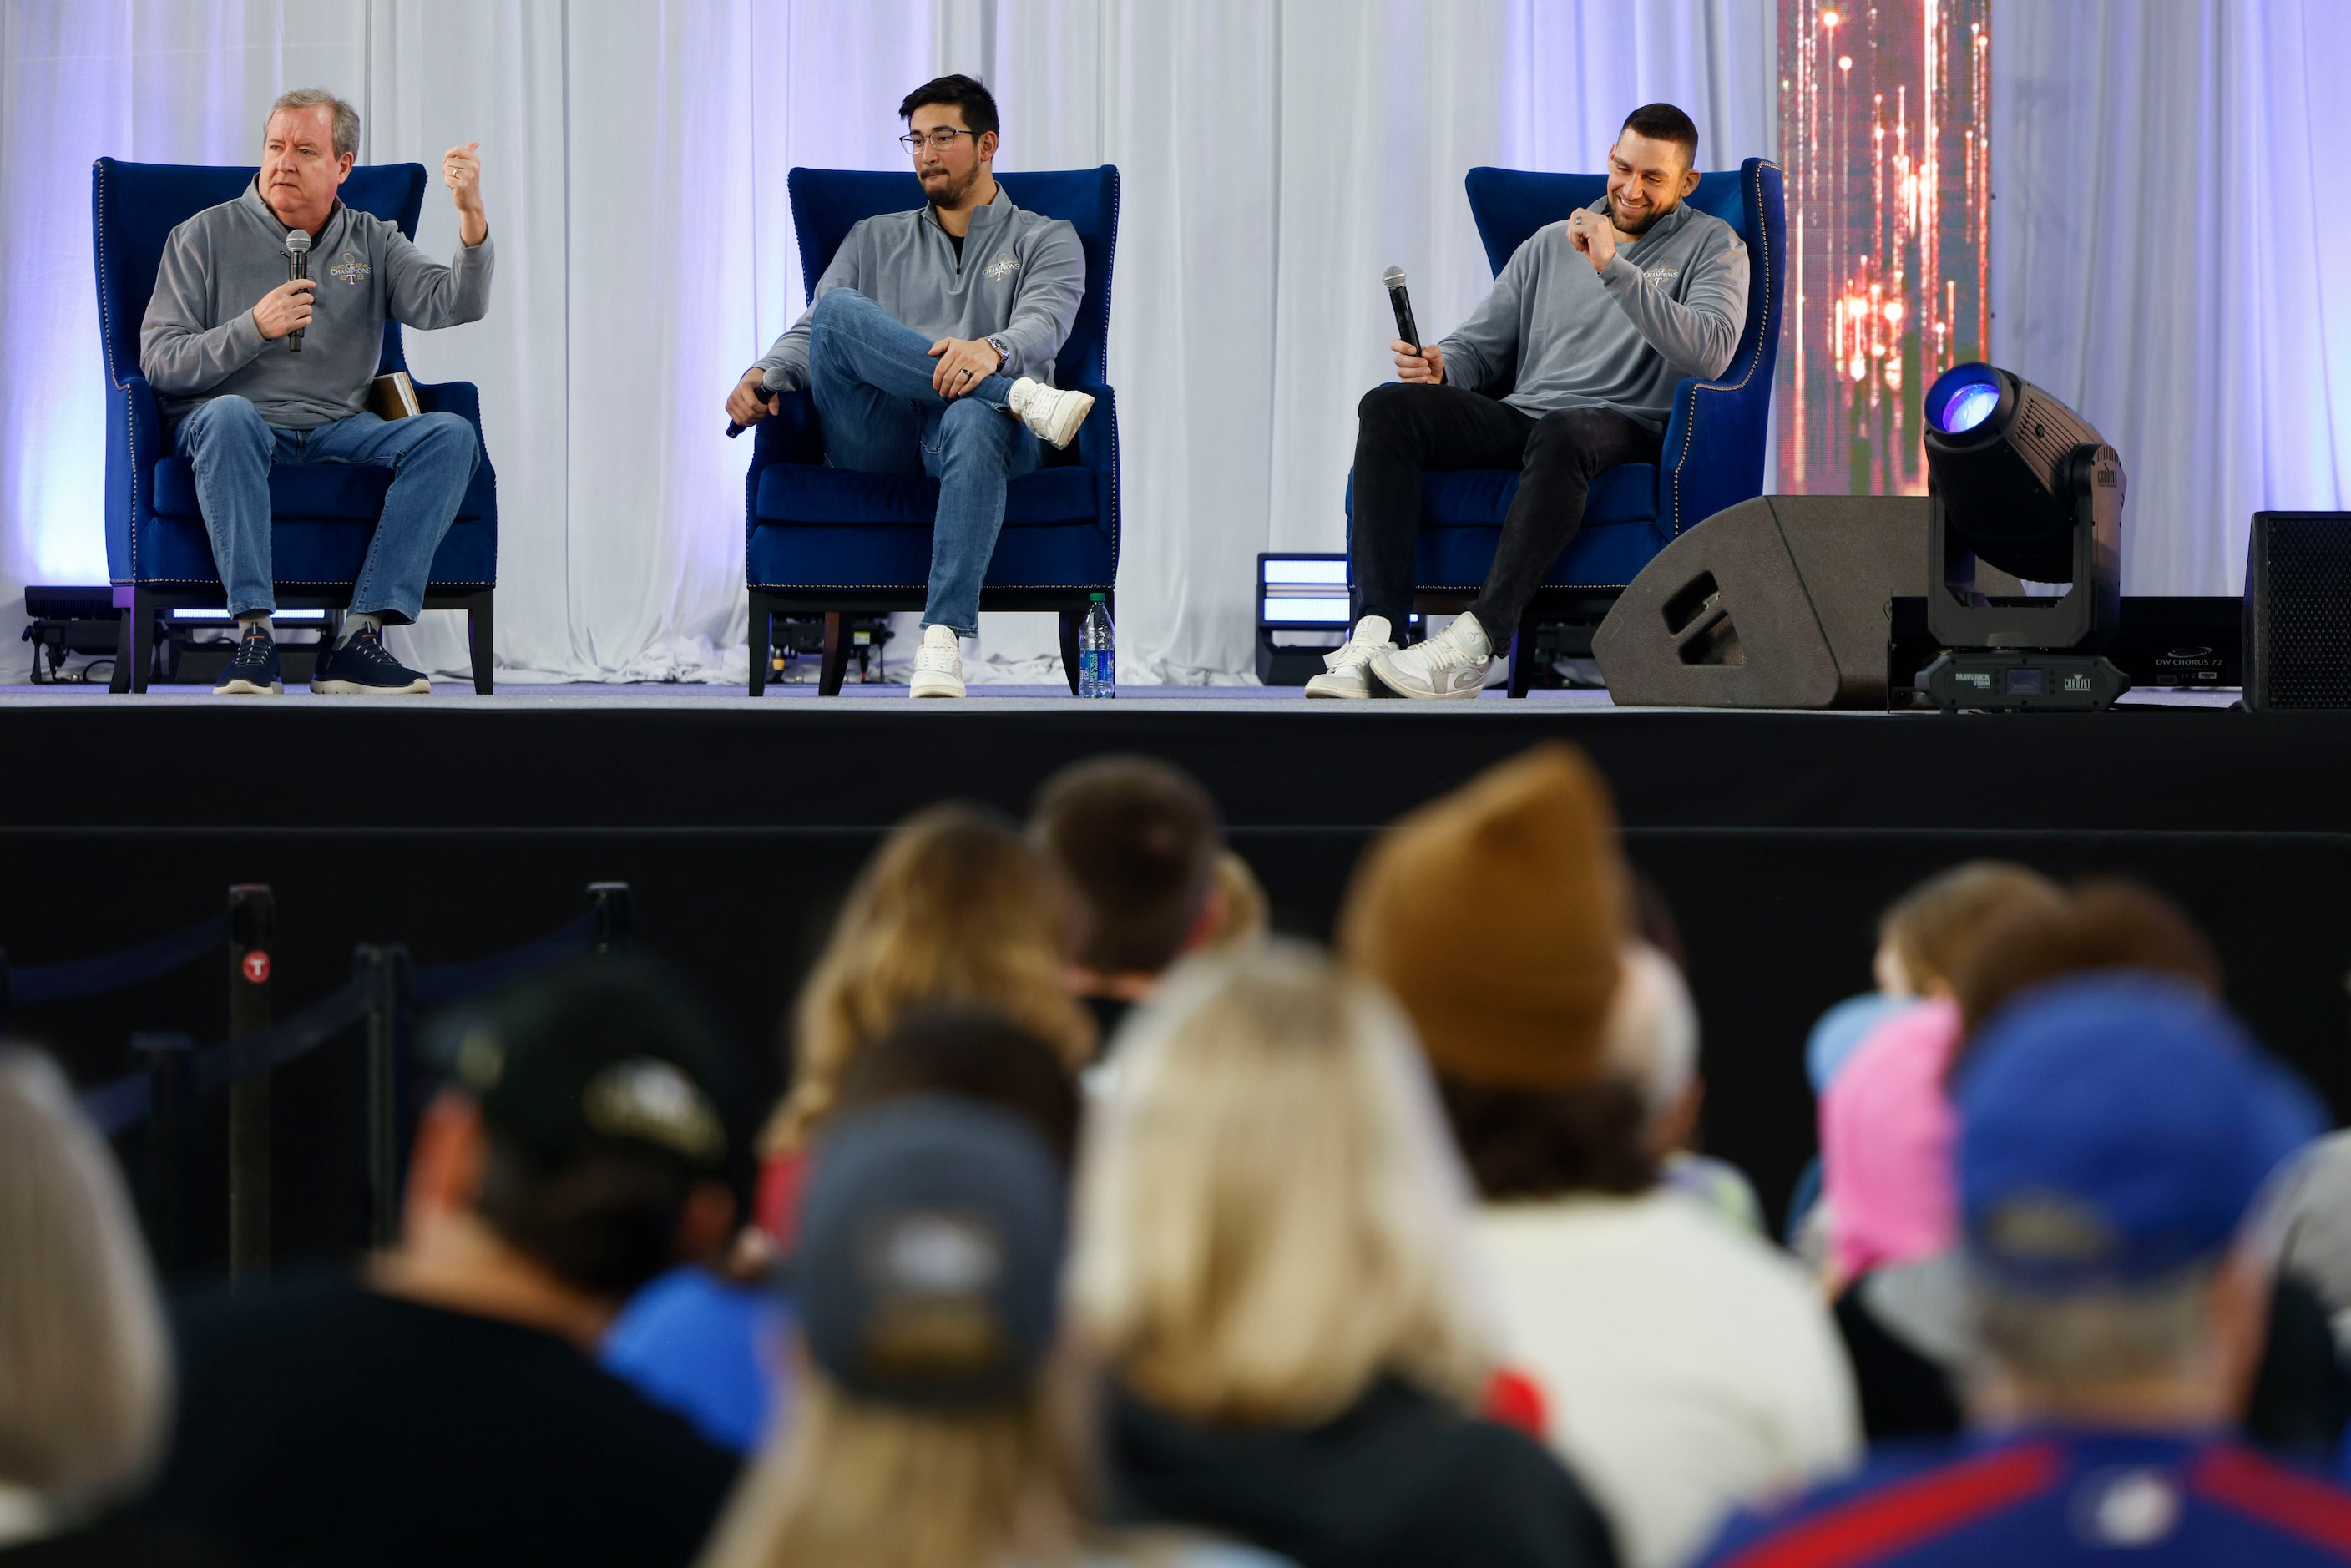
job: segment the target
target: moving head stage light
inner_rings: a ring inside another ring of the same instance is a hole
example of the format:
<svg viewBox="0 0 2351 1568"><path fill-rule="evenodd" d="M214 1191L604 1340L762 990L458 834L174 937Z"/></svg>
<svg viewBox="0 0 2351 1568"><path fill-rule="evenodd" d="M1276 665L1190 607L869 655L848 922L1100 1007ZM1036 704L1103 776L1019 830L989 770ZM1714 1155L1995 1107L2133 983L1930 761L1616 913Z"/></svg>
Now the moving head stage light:
<svg viewBox="0 0 2351 1568"><path fill-rule="evenodd" d="M1928 630L1945 650L1917 678L1941 708L2102 709L2128 689L2128 680L2100 653L2119 622L2120 527L2126 479L2118 455L2085 420L2040 388L1985 363L1968 363L1946 371L1926 392L1924 443L1929 476ZM1977 589L1978 560L2029 582L2068 583L2057 597L1991 596Z"/></svg>

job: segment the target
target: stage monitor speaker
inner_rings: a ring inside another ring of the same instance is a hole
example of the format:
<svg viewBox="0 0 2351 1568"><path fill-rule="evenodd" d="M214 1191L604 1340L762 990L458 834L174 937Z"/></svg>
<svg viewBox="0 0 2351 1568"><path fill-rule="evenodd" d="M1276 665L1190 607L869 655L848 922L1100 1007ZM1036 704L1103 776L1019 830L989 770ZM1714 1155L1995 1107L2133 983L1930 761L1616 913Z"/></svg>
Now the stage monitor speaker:
<svg viewBox="0 0 2351 1568"><path fill-rule="evenodd" d="M1594 637L1593 653L1614 703L1621 706L1779 708L1883 707L1886 702L1889 602L1896 595L1923 596L1928 578L1929 503L1926 498L1766 496L1727 508L1698 525L1661 551L1625 590Z"/></svg>
<svg viewBox="0 0 2351 1568"><path fill-rule="evenodd" d="M2244 597L2244 693L2248 708L2351 709L2351 512L2260 512L2251 521Z"/></svg>

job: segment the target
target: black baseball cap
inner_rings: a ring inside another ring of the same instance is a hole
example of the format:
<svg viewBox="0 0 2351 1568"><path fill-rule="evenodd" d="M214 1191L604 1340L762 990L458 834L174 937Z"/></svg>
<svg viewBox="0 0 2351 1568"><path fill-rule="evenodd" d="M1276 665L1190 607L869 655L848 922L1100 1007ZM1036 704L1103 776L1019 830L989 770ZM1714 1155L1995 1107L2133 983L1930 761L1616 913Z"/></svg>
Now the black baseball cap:
<svg viewBox="0 0 2351 1568"><path fill-rule="evenodd" d="M722 1174L740 1140L730 1134L731 1053L723 1031L695 992L667 966L640 952L585 955L486 1000L450 1010L428 1025L425 1057L475 1099L490 1131L546 1169L560 1168L601 1148L653 1149L697 1172Z"/></svg>
<svg viewBox="0 0 2351 1568"><path fill-rule="evenodd" d="M832 1380L858 1397L920 1408L970 1408L1014 1401L1028 1386L1054 1337L1067 1227L1067 1188L1061 1167L1029 1123L997 1107L951 1095L921 1095L838 1119L815 1149L794 1277L810 1359Z"/></svg>

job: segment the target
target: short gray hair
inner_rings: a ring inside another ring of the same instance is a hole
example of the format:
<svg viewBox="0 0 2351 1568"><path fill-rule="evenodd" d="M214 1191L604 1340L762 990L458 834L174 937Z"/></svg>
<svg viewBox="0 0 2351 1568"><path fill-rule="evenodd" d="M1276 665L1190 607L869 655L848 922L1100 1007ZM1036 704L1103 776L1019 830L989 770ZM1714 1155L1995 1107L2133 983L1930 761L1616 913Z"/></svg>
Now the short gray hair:
<svg viewBox="0 0 2351 1568"><path fill-rule="evenodd" d="M1969 1282L1977 1326L1992 1360L2019 1383L2043 1391L2082 1393L2144 1378L2175 1374L2188 1368L2210 1342L2211 1292L2220 1266L2208 1261L2145 1286L2103 1290L2085 1294L2046 1296L2003 1289L1978 1276Z"/></svg>
<svg viewBox="0 0 2351 1568"><path fill-rule="evenodd" d="M288 90L281 94L273 103L265 120L265 141L269 121L280 110L326 107L331 109L331 132L334 153L339 156L348 154L357 158L360 124L359 113L353 106L323 88L313 87Z"/></svg>
<svg viewBox="0 0 2351 1568"><path fill-rule="evenodd" d="M7 1263L0 1271L0 1480L34 1490L66 1514L137 1490L160 1453L169 1417L172 1386L170 1354L156 1289L125 1187L108 1145L81 1113L59 1071L47 1059L28 1050L0 1046L0 1255Z"/></svg>

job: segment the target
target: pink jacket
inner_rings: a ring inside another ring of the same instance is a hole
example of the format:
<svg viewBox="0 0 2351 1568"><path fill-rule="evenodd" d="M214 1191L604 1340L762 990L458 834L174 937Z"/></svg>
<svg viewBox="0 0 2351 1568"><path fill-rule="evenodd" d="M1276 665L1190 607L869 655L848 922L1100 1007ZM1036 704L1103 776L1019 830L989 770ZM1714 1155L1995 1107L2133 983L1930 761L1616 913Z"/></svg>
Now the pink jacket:
<svg viewBox="0 0 2351 1568"><path fill-rule="evenodd" d="M1823 1092L1819 1106L1823 1197L1830 1206L1831 1255L1844 1279L1852 1280L1875 1268L1914 1261L1945 1252L1956 1240L1955 1116L1942 1082L1963 1031L1959 1010L1949 1000L1932 998L1886 1019L1869 1034Z"/></svg>

